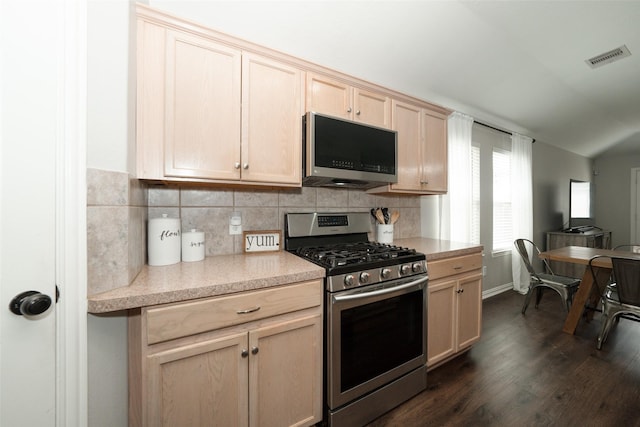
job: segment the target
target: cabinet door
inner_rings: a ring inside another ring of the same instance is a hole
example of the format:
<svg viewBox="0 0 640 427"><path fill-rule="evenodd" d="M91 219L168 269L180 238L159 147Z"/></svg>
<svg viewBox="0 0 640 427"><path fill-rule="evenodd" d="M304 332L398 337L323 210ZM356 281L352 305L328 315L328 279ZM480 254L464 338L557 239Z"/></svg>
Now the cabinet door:
<svg viewBox="0 0 640 427"><path fill-rule="evenodd" d="M428 287L428 328L427 365L430 366L454 354L456 350L456 324L457 284L456 280L444 279L431 282Z"/></svg>
<svg viewBox="0 0 640 427"><path fill-rule="evenodd" d="M137 39L136 124L136 147L137 177L143 179L162 179L164 175L164 140L165 104L165 64L166 28L138 19L137 24Z"/></svg>
<svg viewBox="0 0 640 427"><path fill-rule="evenodd" d="M249 418L251 426L275 427L312 425L322 420L322 316L318 314L293 320L285 321L249 332L249 339L251 352L250 361L250 413Z"/></svg>
<svg viewBox="0 0 640 427"><path fill-rule="evenodd" d="M422 188L430 192L437 192L446 193L448 188L447 185L447 175L448 171L447 166L447 126L446 117L424 110L423 116L424 136L423 164L422 177Z"/></svg>
<svg viewBox="0 0 640 427"><path fill-rule="evenodd" d="M247 348L247 333L244 332L202 342L179 346L147 357L148 367L146 382L148 392L146 402L147 414L145 426L248 426L248 357L242 357L242 350Z"/></svg>
<svg viewBox="0 0 640 427"><path fill-rule="evenodd" d="M166 56L165 146L164 171L165 176L236 180L240 178L240 170L233 167L235 163L240 162L240 141L241 51L192 35L175 31L167 31Z"/></svg>
<svg viewBox="0 0 640 427"><path fill-rule="evenodd" d="M422 111L420 107L395 100L392 101L392 128L398 132L398 184L394 184L390 187L395 190L421 190L421 164L422 154L421 150L422 142Z"/></svg>
<svg viewBox="0 0 640 427"><path fill-rule="evenodd" d="M301 185L302 132L303 74L300 70L254 54L244 53L242 59L243 63L242 104L242 180L247 181Z"/></svg>
<svg viewBox="0 0 640 427"><path fill-rule="evenodd" d="M306 110L341 118L346 119L351 119L353 110L352 103L352 95L351 86L325 76L322 76L311 73L307 73L307 81Z"/></svg>
<svg viewBox="0 0 640 427"><path fill-rule="evenodd" d="M481 334L482 302L482 276L480 272L478 274L460 279L458 285L459 291L457 295L458 299L458 317L457 326L458 324L457 343L458 351L470 346L479 340Z"/></svg>
<svg viewBox="0 0 640 427"><path fill-rule="evenodd" d="M381 94L363 90L355 87L353 91L354 105L354 120L371 125L386 128L391 128L391 107L391 103L389 98Z"/></svg>

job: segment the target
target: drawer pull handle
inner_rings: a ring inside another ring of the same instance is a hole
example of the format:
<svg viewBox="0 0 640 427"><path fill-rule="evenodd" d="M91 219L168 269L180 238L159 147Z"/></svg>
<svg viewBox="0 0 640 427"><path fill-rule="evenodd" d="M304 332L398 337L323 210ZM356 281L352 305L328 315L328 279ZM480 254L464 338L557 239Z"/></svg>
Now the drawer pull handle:
<svg viewBox="0 0 640 427"><path fill-rule="evenodd" d="M459 270L463 268L463 266L456 266L455 265L454 270Z"/></svg>
<svg viewBox="0 0 640 427"><path fill-rule="evenodd" d="M239 314L246 314L255 312L261 309L260 305L255 307L249 308L250 309L239 310L235 313Z"/></svg>

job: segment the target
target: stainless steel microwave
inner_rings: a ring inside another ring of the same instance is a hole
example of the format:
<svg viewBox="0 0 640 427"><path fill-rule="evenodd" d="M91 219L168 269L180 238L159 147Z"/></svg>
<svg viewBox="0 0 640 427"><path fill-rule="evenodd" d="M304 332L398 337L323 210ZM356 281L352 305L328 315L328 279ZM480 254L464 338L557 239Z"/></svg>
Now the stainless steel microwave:
<svg viewBox="0 0 640 427"><path fill-rule="evenodd" d="M324 186L366 189L397 182L397 132L391 130L354 122L309 111L303 118L303 186Z"/></svg>

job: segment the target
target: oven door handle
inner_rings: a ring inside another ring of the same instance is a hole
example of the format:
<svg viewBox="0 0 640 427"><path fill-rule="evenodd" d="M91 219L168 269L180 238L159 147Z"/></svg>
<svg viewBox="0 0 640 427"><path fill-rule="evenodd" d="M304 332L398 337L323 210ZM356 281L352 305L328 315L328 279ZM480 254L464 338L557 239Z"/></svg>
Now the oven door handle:
<svg viewBox="0 0 640 427"><path fill-rule="evenodd" d="M422 284L428 280L428 276L426 276L411 282L405 284L377 290L348 295L339 295L333 296L333 300L337 302L342 301L354 300L362 298L368 298L372 296L382 295L413 287Z"/></svg>

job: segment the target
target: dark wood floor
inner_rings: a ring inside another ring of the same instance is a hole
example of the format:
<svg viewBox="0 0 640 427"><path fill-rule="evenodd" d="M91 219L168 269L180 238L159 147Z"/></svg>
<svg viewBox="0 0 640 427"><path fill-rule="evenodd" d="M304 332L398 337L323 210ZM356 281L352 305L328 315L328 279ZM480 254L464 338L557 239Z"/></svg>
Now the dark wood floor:
<svg viewBox="0 0 640 427"><path fill-rule="evenodd" d="M595 343L600 324L599 313L588 323L582 318L574 336L561 332L565 313L556 294L546 293L538 309L530 305L525 317L520 312L523 295L510 291L483 301L483 334L481 340L467 353L428 373L427 390L373 422L368 427L397 426L640 426L640 323L624 319L615 325L601 352L595 349Z"/></svg>

